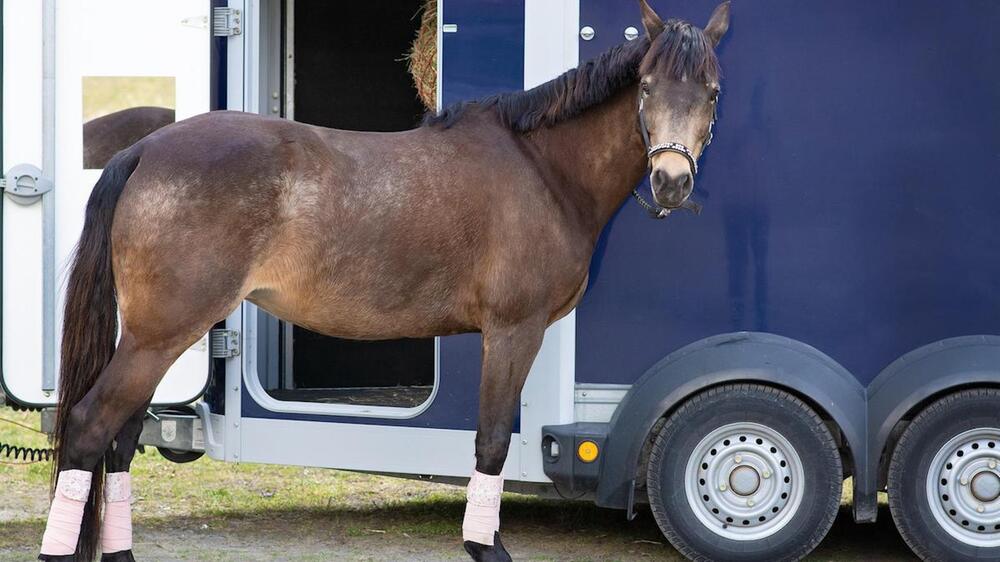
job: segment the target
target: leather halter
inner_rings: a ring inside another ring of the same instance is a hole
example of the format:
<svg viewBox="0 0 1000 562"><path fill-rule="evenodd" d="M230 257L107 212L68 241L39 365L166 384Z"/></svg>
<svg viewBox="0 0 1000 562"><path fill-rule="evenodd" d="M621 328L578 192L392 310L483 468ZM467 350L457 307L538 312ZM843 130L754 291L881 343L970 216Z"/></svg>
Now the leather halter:
<svg viewBox="0 0 1000 562"><path fill-rule="evenodd" d="M692 151L684 143L670 142L652 144L644 116L644 100L641 87L640 89L638 107L638 121L641 134L646 151L647 159L647 172L652 168L651 159L657 154L663 152L674 152L680 154L686 158L690 166L692 178L698 173L697 161ZM649 213L651 218L660 219L666 218L672 211L681 208L687 209L698 215L702 209L701 205L687 198L677 207L663 207L657 204L648 202L642 197L637 188L633 188L632 193L633 198ZM712 129L716 120L717 100L713 109L713 116L709 126L708 137L703 146L702 151L712 142Z"/></svg>

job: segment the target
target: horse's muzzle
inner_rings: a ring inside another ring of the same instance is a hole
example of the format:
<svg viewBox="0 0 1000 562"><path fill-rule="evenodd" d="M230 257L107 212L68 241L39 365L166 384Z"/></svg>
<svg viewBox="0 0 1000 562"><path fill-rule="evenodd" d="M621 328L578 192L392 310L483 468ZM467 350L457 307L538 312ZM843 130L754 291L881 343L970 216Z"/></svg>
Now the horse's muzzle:
<svg viewBox="0 0 1000 562"><path fill-rule="evenodd" d="M683 172L673 175L663 169L659 168L653 170L650 176L651 191L655 201L664 208L680 208L693 192L694 179L690 172Z"/></svg>

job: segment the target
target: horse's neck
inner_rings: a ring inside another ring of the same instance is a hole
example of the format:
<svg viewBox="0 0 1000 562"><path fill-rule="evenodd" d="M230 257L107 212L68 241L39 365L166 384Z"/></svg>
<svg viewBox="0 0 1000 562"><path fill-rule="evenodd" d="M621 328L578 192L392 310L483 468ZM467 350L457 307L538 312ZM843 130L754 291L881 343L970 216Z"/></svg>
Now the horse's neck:
<svg viewBox="0 0 1000 562"><path fill-rule="evenodd" d="M647 168L647 160L637 124L637 109L634 88L628 87L602 103L573 118L548 128L538 130L531 136L542 156L560 180L569 185L563 186L576 192L575 200L581 215L597 236L630 192L641 180Z"/></svg>

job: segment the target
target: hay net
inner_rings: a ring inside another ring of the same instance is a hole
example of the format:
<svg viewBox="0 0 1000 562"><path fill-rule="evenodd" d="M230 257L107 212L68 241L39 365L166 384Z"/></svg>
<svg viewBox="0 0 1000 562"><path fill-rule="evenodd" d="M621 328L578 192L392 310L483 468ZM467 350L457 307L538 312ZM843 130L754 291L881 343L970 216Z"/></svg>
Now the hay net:
<svg viewBox="0 0 1000 562"><path fill-rule="evenodd" d="M419 97L427 109L435 112L437 108L437 0L425 0L419 13L420 19L420 26L410 50L405 56L409 70Z"/></svg>

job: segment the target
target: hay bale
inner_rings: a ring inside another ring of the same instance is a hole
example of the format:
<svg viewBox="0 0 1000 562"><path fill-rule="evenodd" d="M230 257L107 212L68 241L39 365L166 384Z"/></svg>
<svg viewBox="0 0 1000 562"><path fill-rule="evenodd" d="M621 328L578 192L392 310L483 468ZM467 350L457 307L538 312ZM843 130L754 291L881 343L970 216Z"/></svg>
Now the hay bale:
<svg viewBox="0 0 1000 562"><path fill-rule="evenodd" d="M421 23L410 50L406 55L409 70L420 99L429 110L435 111L437 107L437 0L425 0L422 10Z"/></svg>

